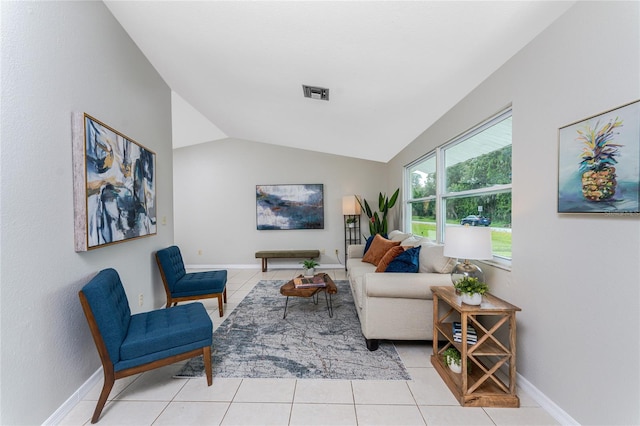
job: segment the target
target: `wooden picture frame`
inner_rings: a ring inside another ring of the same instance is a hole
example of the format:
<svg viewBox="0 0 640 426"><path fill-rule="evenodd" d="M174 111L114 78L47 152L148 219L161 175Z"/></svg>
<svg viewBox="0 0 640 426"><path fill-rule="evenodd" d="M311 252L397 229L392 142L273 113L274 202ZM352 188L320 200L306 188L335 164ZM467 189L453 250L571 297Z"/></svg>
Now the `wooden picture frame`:
<svg viewBox="0 0 640 426"><path fill-rule="evenodd" d="M95 118L85 113L72 113L73 154L74 202L74 243L76 252L82 252L129 240L157 234L156 212L155 169L156 162L155 153Z"/></svg>

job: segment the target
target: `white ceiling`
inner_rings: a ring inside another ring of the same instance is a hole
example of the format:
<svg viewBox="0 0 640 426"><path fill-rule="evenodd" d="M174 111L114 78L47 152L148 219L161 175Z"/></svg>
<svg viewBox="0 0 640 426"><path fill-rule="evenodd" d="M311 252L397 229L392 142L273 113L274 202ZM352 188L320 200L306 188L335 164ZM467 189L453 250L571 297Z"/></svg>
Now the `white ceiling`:
<svg viewBox="0 0 640 426"><path fill-rule="evenodd" d="M106 5L182 102L211 122L213 139L224 136L384 162L388 161L571 6L573 1L281 1L106 1ZM331 89L329 102L302 97L302 83ZM181 141L180 146L204 141Z"/></svg>

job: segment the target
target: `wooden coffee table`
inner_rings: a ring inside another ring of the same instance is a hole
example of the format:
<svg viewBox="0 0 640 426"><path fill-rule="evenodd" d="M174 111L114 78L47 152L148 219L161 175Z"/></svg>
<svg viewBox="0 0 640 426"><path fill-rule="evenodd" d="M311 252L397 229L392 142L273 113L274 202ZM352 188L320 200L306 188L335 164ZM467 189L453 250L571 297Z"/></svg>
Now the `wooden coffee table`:
<svg viewBox="0 0 640 426"><path fill-rule="evenodd" d="M331 295L337 293L337 287L329 275L324 273L314 275L314 277L321 277L326 284L325 287L296 288L293 279L281 286L280 293L286 297L285 308L283 318L284 320L286 317L288 302L290 296L301 297L312 297L314 304L318 305L318 293L324 292L330 319L333 317L333 311Z"/></svg>

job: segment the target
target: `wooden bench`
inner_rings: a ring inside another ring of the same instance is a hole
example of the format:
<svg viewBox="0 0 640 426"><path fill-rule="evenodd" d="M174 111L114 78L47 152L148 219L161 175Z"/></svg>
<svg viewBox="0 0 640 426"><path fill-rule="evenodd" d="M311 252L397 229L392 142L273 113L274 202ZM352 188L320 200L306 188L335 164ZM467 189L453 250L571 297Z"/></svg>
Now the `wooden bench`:
<svg viewBox="0 0 640 426"><path fill-rule="evenodd" d="M306 259L317 258L321 255L319 250L267 250L263 251L259 251L255 253L255 258L262 258L262 272L266 272L268 259L273 258L304 258Z"/></svg>

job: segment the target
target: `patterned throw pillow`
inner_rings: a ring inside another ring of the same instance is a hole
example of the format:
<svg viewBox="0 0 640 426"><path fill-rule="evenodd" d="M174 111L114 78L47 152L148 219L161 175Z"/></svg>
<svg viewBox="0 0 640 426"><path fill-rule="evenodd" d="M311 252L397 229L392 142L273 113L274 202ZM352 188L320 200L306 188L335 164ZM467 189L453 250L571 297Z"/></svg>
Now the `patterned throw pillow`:
<svg viewBox="0 0 640 426"><path fill-rule="evenodd" d="M419 258L421 246L416 246L408 249L393 259L386 268L385 272L396 272L417 273L419 269Z"/></svg>
<svg viewBox="0 0 640 426"><path fill-rule="evenodd" d="M365 262L370 263L377 266L382 258L390 248L400 245L400 241L391 241L377 234L374 238L368 251L363 255L362 261Z"/></svg>
<svg viewBox="0 0 640 426"><path fill-rule="evenodd" d="M395 246L388 250L379 262L375 271L376 272L385 272L387 267L391 261L395 259L399 255L404 252L405 248L401 246Z"/></svg>

